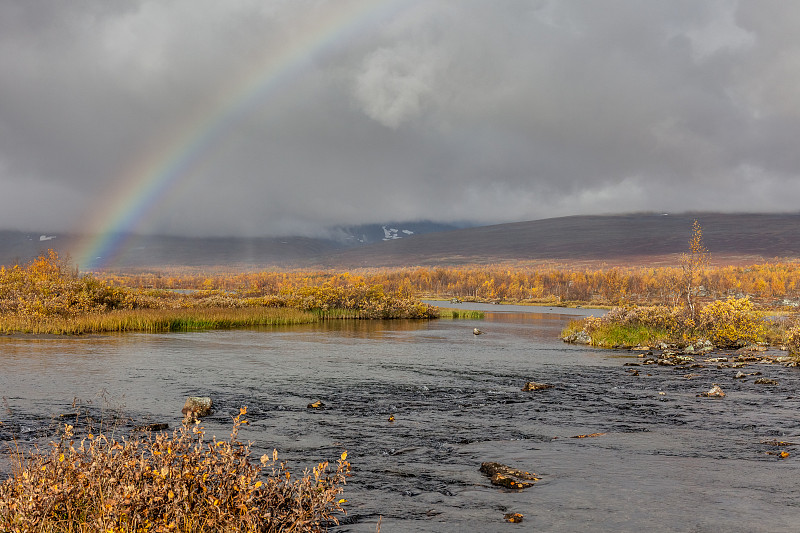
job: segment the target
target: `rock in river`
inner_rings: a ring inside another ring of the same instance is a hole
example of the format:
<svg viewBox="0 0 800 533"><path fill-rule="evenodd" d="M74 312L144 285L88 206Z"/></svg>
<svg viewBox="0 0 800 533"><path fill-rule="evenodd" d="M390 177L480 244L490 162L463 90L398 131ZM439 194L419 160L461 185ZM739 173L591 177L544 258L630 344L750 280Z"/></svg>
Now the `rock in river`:
<svg viewBox="0 0 800 533"><path fill-rule="evenodd" d="M551 384L540 383L534 382L527 382L521 390L527 392L548 389L554 386Z"/></svg>
<svg viewBox="0 0 800 533"><path fill-rule="evenodd" d="M524 489L533 486L534 482L540 479L534 474L509 467L500 463L492 462L485 462L481 464L480 472L489 477L492 484L511 489Z"/></svg>
<svg viewBox="0 0 800 533"><path fill-rule="evenodd" d="M708 391L697 395L700 397L724 397L725 393L718 384L713 384L712 388Z"/></svg>
<svg viewBox="0 0 800 533"><path fill-rule="evenodd" d="M523 520L523 515L519 513L508 513L504 515L504 519L506 522L513 523L521 523Z"/></svg>
<svg viewBox="0 0 800 533"><path fill-rule="evenodd" d="M188 397L181 412L185 415L185 419L193 421L197 421L200 418L210 414L212 406L212 401L210 397Z"/></svg>
<svg viewBox="0 0 800 533"><path fill-rule="evenodd" d="M770 385L778 385L778 381L774 379L768 378L759 378L754 381L755 384Z"/></svg>

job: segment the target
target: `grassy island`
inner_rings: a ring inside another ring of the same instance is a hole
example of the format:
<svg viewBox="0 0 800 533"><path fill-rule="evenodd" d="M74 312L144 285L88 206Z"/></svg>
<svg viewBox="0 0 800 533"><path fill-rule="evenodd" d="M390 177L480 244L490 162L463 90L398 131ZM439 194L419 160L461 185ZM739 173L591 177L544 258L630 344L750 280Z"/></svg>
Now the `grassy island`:
<svg viewBox="0 0 800 533"><path fill-rule="evenodd" d="M381 284L368 285L362 278L343 275L316 284L311 280L266 287L240 287L236 289L206 288L176 290L164 288L148 288L100 278L91 274L81 275L52 250L26 265L0 268L0 333L67 334L138 331L147 332L184 331L204 329L297 324L336 319L427 319L440 317L438 308L421 302L406 288L387 292ZM449 318L457 318L459 313L445 313Z"/></svg>

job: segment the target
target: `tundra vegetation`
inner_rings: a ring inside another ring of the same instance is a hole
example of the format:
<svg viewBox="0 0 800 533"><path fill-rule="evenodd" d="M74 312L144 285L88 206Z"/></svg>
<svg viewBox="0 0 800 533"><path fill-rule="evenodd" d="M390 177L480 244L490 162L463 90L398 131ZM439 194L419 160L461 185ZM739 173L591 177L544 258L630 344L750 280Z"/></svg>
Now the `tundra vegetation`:
<svg viewBox="0 0 800 533"><path fill-rule="evenodd" d="M27 264L0 268L0 332L81 334L108 331L167 331L264 325L286 325L334 319L443 318L478 318L474 313L426 305L419 300L424 297L484 302L507 302L556 306L578 305L620 307L601 322L586 322L600 345L626 345L636 338L690 341L699 336L723 339L717 331L705 331L717 320L733 325L741 315L760 324L760 330L736 338L784 345L797 352L800 348L797 310L800 303L800 262L776 261L745 266L711 265L702 240L702 228L694 226L688 253L677 259L674 266L588 267L580 268L554 264L540 265L513 264L448 267L361 270L356 273L321 271L202 272L185 270L80 273L52 250ZM763 321L764 312L779 313L781 317ZM622 320L612 326L614 316Z"/></svg>
<svg viewBox="0 0 800 533"><path fill-rule="evenodd" d="M0 530L11 533L166 532L275 532L279 531L320 532L337 523L345 500L340 498L350 467L344 451L334 465L324 462L298 476L292 476L285 463L278 463L277 451L262 456L258 462L252 462L250 445L238 441L238 430L245 421L246 407L234 419L230 438L226 440L206 439L202 426L182 427L170 434L164 432L120 440L101 434L89 433L77 438L72 425L65 425L58 440L48 449L14 455L14 474L0 485Z"/></svg>

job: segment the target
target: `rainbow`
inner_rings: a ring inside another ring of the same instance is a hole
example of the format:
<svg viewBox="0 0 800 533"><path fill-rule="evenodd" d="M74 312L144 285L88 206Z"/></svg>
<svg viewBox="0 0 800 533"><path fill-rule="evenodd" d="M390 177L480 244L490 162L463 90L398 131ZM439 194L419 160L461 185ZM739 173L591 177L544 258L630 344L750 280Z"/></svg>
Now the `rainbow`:
<svg viewBox="0 0 800 533"><path fill-rule="evenodd" d="M95 270L111 264L124 248L128 238L163 199L184 180L203 155L251 108L290 82L304 69L315 54L385 20L415 2L407 0L336 0L326 5L323 10L296 29L295 37L276 50L269 50L253 68L230 84L217 99L176 127L161 145L142 154L113 181L119 185L101 207L88 215L84 233L92 235L75 255L81 270Z"/></svg>

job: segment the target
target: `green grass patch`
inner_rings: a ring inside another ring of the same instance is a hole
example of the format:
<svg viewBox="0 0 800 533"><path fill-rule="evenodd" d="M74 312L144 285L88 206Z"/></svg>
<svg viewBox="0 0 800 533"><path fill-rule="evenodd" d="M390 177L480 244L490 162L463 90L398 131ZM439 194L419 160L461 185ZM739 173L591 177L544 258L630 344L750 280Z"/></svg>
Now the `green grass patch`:
<svg viewBox="0 0 800 533"><path fill-rule="evenodd" d="M590 335L593 346L606 347L628 347L649 345L650 346L663 342L674 342L669 331L641 325L625 325L610 323L603 323L593 327ZM581 321L576 321L569 324L562 333L562 338L581 330Z"/></svg>
<svg viewBox="0 0 800 533"><path fill-rule="evenodd" d="M630 347L640 345L651 345L670 340L670 335L668 331L653 328L641 325L634 326L628 325L609 324L596 329L591 336L595 345L607 347L618 346L623 346Z"/></svg>
<svg viewBox="0 0 800 533"><path fill-rule="evenodd" d="M483 319L485 316L484 311L455 309L451 308L439 308L439 318L452 319Z"/></svg>

